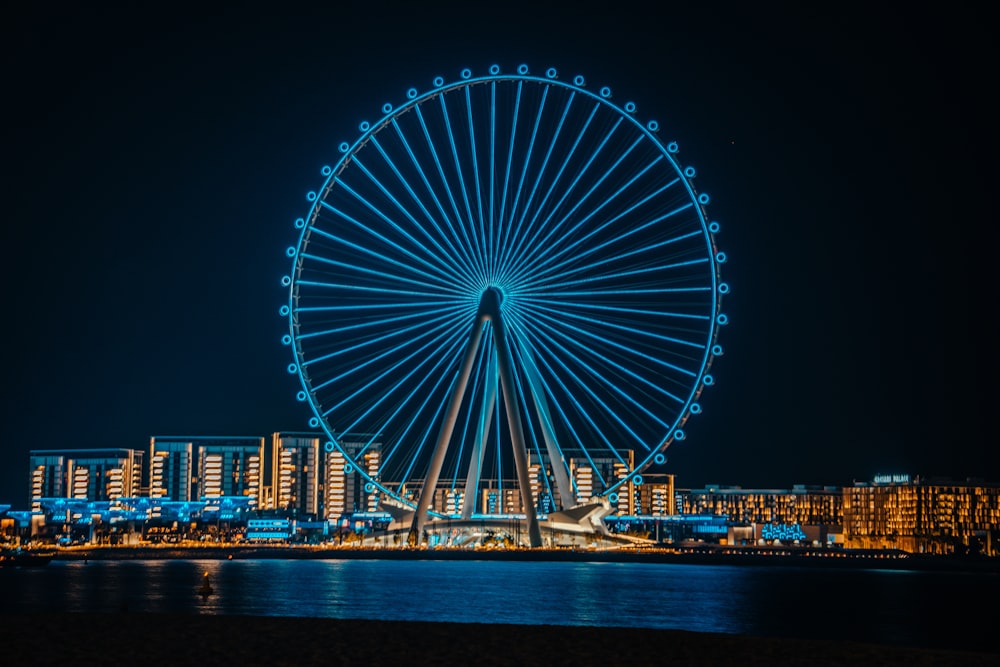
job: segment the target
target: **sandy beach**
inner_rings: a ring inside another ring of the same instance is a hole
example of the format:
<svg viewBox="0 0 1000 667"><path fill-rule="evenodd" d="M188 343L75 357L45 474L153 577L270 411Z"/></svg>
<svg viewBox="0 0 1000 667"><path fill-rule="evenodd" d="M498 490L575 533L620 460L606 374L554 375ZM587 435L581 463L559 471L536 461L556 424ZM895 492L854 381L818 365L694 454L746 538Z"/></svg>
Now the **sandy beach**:
<svg viewBox="0 0 1000 667"><path fill-rule="evenodd" d="M778 665L983 666L1000 664L1000 654L929 650L849 642L787 639L630 628L607 628L368 621L306 618L143 614L125 612L112 614L50 614L0 615L0 655L4 664L21 667L48 665L140 665L147 667L208 664L288 666L319 665L601 665L622 664L687 666L702 665Z"/></svg>

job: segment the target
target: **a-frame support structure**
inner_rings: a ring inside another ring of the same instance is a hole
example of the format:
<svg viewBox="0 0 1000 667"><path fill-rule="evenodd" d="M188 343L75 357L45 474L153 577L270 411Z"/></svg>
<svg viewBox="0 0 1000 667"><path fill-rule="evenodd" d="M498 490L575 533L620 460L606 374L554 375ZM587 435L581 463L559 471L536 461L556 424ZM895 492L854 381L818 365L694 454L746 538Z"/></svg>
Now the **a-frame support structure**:
<svg viewBox="0 0 1000 667"><path fill-rule="evenodd" d="M484 292L446 412L412 521L408 542L413 547L420 543L427 516L467 387L486 323L491 323L496 359L496 375L492 371L494 362L490 361L490 380L498 375L506 410L519 487L527 521L528 540L531 547L542 547L541 534L530 486L526 440L519 410L510 350L508 345L506 328L501 313L502 294L496 287L489 287ZM491 381L488 387L471 462L463 513L471 516L472 506L468 497L477 488L483 447L496 398L496 383ZM539 390L533 386L532 394Z"/></svg>

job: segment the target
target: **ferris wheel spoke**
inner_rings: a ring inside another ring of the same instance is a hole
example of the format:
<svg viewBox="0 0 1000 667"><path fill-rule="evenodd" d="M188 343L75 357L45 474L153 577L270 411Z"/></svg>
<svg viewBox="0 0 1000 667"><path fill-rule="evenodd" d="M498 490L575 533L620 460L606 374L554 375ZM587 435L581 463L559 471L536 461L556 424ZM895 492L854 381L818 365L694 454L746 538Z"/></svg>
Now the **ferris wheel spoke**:
<svg viewBox="0 0 1000 667"><path fill-rule="evenodd" d="M571 287L578 287L584 285L591 285L609 281L619 281L623 278L635 277L640 278L649 278L651 274L658 274L668 272L675 269L684 268L709 263L710 259L704 258L651 266L647 266L629 271L610 272L588 277L558 282L549 282L544 284L546 289L556 291ZM532 284L519 285L524 290L531 290ZM600 294L600 288L596 288L594 294Z"/></svg>
<svg viewBox="0 0 1000 667"><path fill-rule="evenodd" d="M496 81L490 83L490 114L489 139L490 143L489 156L489 203L487 220L488 224L488 232L484 234L487 244L488 279L492 281L496 272L494 247L495 203L496 155Z"/></svg>
<svg viewBox="0 0 1000 667"><path fill-rule="evenodd" d="M659 156L647 164L623 185L612 194L607 197L563 234L563 238L571 238L589 221L606 207L615 202L625 192L661 160L663 156ZM556 245L545 247L544 242L538 245L543 248L535 254L527 253L516 272L530 271L533 264L537 264L553 250ZM626 153L601 179L601 183L621 165L628 153ZM570 215L587 199L586 195L574 208ZM555 229L561 228L561 222ZM632 147L638 145L638 141Z"/></svg>
<svg viewBox="0 0 1000 667"><path fill-rule="evenodd" d="M400 450L404 446L408 446L412 441L410 437L410 431L417 427L424 420L410 419L405 422L405 428L395 436L393 444L383 458L385 466L394 460L396 453L401 451L409 456L409 467L399 476L399 480L403 482L409 481L412 469L428 442L434 435L431 429L425 429L416 447L411 450ZM413 399L423 395L424 399L413 412L414 415L423 415L432 399L439 398L445 381L445 374L437 371L442 370L446 363L446 357L442 356L436 365L431 368L417 386L417 391L408 394L399 405L397 413L402 411ZM444 411L445 401L438 401L429 421L438 422ZM436 381L428 390L424 391L425 386L436 377ZM456 352L461 347L455 347Z"/></svg>
<svg viewBox="0 0 1000 667"><path fill-rule="evenodd" d="M453 284L455 280L454 272L450 273L438 263L431 263L382 234L375 231L349 215L324 201L322 207L341 219L348 221L358 229L363 231L370 237L388 248L392 249L442 277L449 283ZM363 253L380 260L386 265L413 272L417 272L416 266L410 266L398 259L386 256L363 244L356 243L318 228L314 228L311 232L322 236L336 243L345 245L360 253ZM386 216L369 204L365 202L370 209L385 220L390 221ZM415 246L427 253L427 248L415 242ZM343 186L352 194L357 195L345 185Z"/></svg>
<svg viewBox="0 0 1000 667"><path fill-rule="evenodd" d="M412 235L401 227L390 217L377 209L367 200L352 192L355 196L413 245L433 260L433 264L441 271L447 273L449 268L443 264L448 255L438 241L429 234L424 225L419 222L411 211L404 206L368 168L356 157L354 163L413 226L413 228L419 231L425 240L431 247L426 246ZM398 168L386 157L389 167L399 177ZM404 188L412 194L412 189L408 183L404 183ZM426 213L426 209L421 204L420 209ZM437 228L437 223L432 220L432 224Z"/></svg>
<svg viewBox="0 0 1000 667"><path fill-rule="evenodd" d="M538 328L537 335L544 338L550 345L557 349L575 349L574 360L597 377L609 382L607 370L613 370L644 385L657 394L668 398L682 406L685 401L643 375L632 370L608 356L599 352L596 347L582 345L575 338L562 335L549 324L542 322L535 322ZM664 427L669 427L659 416L637 401L617 385L611 385L611 388L627 402L632 403L650 419ZM593 358L602 365L603 369L596 369L583 360L587 358ZM653 399L658 407L663 407L659 399ZM557 336L562 340L557 340L552 336Z"/></svg>
<svg viewBox="0 0 1000 667"><path fill-rule="evenodd" d="M475 225L468 194L468 189L463 171L459 154L455 141L454 134L444 95L440 95L439 99L445 128L446 128L454 164L458 179L457 187L462 197L466 212L466 216L457 215L458 224L465 235L470 251L475 247L478 252L479 244L475 236ZM477 266L482 271L484 267L483 259L480 255ZM471 236L466 230L466 225L462 222L468 220L468 225ZM475 190L479 192L478 181L475 185ZM465 94L468 95L468 87Z"/></svg>
<svg viewBox="0 0 1000 667"><path fill-rule="evenodd" d="M427 397L421 406L417 414L422 414L432 395L441 399L433 413L431 423L440 423L443 417L447 403L441 391L447 381L449 387L453 386L455 378L451 376L450 381L447 373L437 371L442 370L443 363L446 358L450 359L452 355L442 355L442 359L426 376L422 383L433 377L438 378L431 390L427 392ZM419 443L408 458L408 465L399 478L405 482L411 480L413 470L425 449L432 442L436 441L437 432L427 428L420 439ZM409 432L417 422L412 420L398 439L397 446L390 452L389 457L399 451L398 445L408 441ZM466 342L458 339L449 351L457 355Z"/></svg>
<svg viewBox="0 0 1000 667"><path fill-rule="evenodd" d="M556 186L561 182L563 173L575 155L580 143L586 135L589 128L601 106L599 102L594 106L565 157L548 190L531 219L530 228L534 226L549 199L556 190ZM578 175L567 188L552 210L557 211L576 186L579 181L587 171L590 165L618 127L619 123L614 126L594 152ZM534 235L539 235L553 217L550 215L544 219ZM529 237L526 232L525 238Z"/></svg>
<svg viewBox="0 0 1000 667"><path fill-rule="evenodd" d="M450 301L436 300L423 302L409 301L338 305L308 306L301 305L295 310L299 313L307 313L330 312L378 310L393 309L391 310L413 309L421 313L426 309L435 309L446 303L453 303ZM464 308L464 306L456 305L455 308ZM476 309L472 307L473 315Z"/></svg>
<svg viewBox="0 0 1000 667"><path fill-rule="evenodd" d="M562 322L539 311L538 316L554 322L558 325L565 327L567 331L581 335L594 342L602 345L606 345L630 356L640 357L646 361L668 369L689 377L696 377L697 373L655 357L651 354L645 353L606 337L595 334L587 328L578 327Z"/></svg>
<svg viewBox="0 0 1000 667"><path fill-rule="evenodd" d="M400 203L396 204L410 219L415 226L427 239L430 244L439 252L441 257L451 257L463 264L462 269L471 274L475 272L462 252L455 247L436 219L429 211L407 179L403 175L399 167L374 135L371 142L404 189L414 202L437 233L441 238L441 242L434 238L425 227L418 222L415 217L407 213L408 209ZM419 173L426 187L430 187L412 152L405 140L400 136L401 141L410 158L412 163ZM443 248L441 243L448 244L448 249ZM392 197L394 202L399 201Z"/></svg>
<svg viewBox="0 0 1000 667"><path fill-rule="evenodd" d="M457 289L451 284L434 283L399 275L394 275L387 272L385 267L373 268L359 264L354 264L331 259L308 253L303 253L302 258L327 267L333 267L346 270L348 274L355 276L371 276L381 283L385 283L389 285L406 285L410 287L421 287L438 292L443 295L450 294L456 296L467 295L472 289L461 290ZM383 256L370 250L365 253L379 259L388 259ZM398 262L387 261L385 265L397 268L403 268ZM428 278L434 278L421 272L419 275ZM355 245L346 242L345 245Z"/></svg>
<svg viewBox="0 0 1000 667"><path fill-rule="evenodd" d="M620 264L627 260L643 255L653 254L659 256L657 251L682 241L695 239L701 236L701 231L694 231L669 238L664 240L632 248L626 251L615 253L610 249L611 244L620 243L624 239L625 235L610 240L600 244L606 252L607 257L585 264L580 261L595 253L585 250L556 266L549 266L546 271L539 270L539 274L546 274L550 275L557 270L564 271L558 275L563 278L581 273L594 271L599 267L611 264ZM551 283L536 279L533 283L517 284L518 289L530 290L536 286L551 287Z"/></svg>
<svg viewBox="0 0 1000 667"><path fill-rule="evenodd" d="M376 320L368 319L361 322L319 330L296 336L298 341L360 331L370 329L381 330L396 324L417 319L419 323L413 329L424 328L427 321L448 320L454 320L457 314L465 310L462 306L451 306L439 308L432 311L423 309L409 314L382 318ZM431 314L437 314L441 316L428 319ZM317 357L313 362L323 360Z"/></svg>
<svg viewBox="0 0 1000 667"><path fill-rule="evenodd" d="M487 247L487 235L485 226L482 187L479 170L479 160L476 141L475 130L476 125L473 116L470 88L466 87L465 96L471 155L471 162L473 170L474 188L473 188L476 198L479 227L479 233L477 247L481 252L480 262L487 276L490 272L489 261L489 251Z"/></svg>
<svg viewBox="0 0 1000 667"><path fill-rule="evenodd" d="M341 346L332 352L316 356L302 363L302 368L308 368L316 364L330 361L349 353L356 354L374 345L383 350L393 339L404 338L403 344L411 345L421 339L455 326L452 318L443 316L425 320L423 323L400 329L392 329L388 332L376 331L366 336L356 336L350 339L349 344ZM359 363L356 357L352 356L347 370L335 379L340 380L364 368L371 361ZM398 354L400 348L393 347L384 351L376 360L384 359L394 354ZM412 338L407 335L415 332L420 332ZM429 325L439 323L437 327L430 328Z"/></svg>
<svg viewBox="0 0 1000 667"><path fill-rule="evenodd" d="M701 236L701 232L696 230L668 238L664 240L644 245L627 251L614 254L607 258L595 261L588 265L583 265L592 269L604 265L623 262L639 255L658 254L657 251L680 242L697 238ZM620 242L634 232L631 230L620 236L601 244L601 249L605 249L613 243ZM588 250L580 252L580 258L584 259L594 253ZM571 275L578 270L568 271L562 275ZM671 214L660 217L660 221L667 219ZM567 268L569 263L565 263L558 268Z"/></svg>
<svg viewBox="0 0 1000 667"><path fill-rule="evenodd" d="M623 121L619 118L592 152L590 157L582 167L567 188L563 195L543 222L540 229L544 229L550 220L561 208L566 199L574 192L577 185L595 162L609 142ZM616 167L640 144L641 137L630 146L614 165L603 174L599 176L598 180L589 191L579 198L577 202L545 236L535 241L535 246L547 244L554 234L560 231L561 225L567 221L584 202L587 198L591 196ZM522 258L521 264L530 259L533 253L530 249L525 258ZM502 274L506 276L508 272L504 262L501 262Z"/></svg>
<svg viewBox="0 0 1000 667"><path fill-rule="evenodd" d="M524 426L528 433L527 440L536 458L537 465L541 466L545 459L540 448L544 438L537 433L535 419L529 419L524 421ZM524 384L527 380L522 380L521 374L515 374L514 380L516 387L516 392L519 398L519 405L524 414L528 414L534 399L529 400L530 388L526 389ZM540 484L544 484L544 490L551 494L551 487L547 475L542 474L538 476ZM524 368L524 361L518 350L512 350L513 355L522 359L521 367ZM560 465L559 460L551 461L551 465ZM539 498L532 499L537 505Z"/></svg>
<svg viewBox="0 0 1000 667"><path fill-rule="evenodd" d="M507 219L507 199L509 191L510 175L514 160L513 156L520 114L520 107L523 88L523 81L518 81L513 111L503 186L501 190L501 204L499 213L496 219L497 229L497 241L496 246L497 266L502 267L501 257L504 246L503 242L505 223ZM500 267L496 270L500 272Z"/></svg>
<svg viewBox="0 0 1000 667"><path fill-rule="evenodd" d="M482 271L482 267L477 265L471 251L472 244L462 217L454 197L453 188L449 183L436 148L432 139L419 105L415 105L414 110L422 130L426 145L436 167L442 188L451 206L455 224L453 228L457 228L463 237L459 239L456 235L456 240L462 248L466 250L480 280L485 280L485 275ZM452 137L450 126L446 124L449 136Z"/></svg>
<svg viewBox="0 0 1000 667"><path fill-rule="evenodd" d="M296 340L301 342L325 336L336 336L343 349L302 362L304 368L319 362L328 361L342 354L357 352L370 344L384 344L394 336L403 336L416 331L423 331L427 325L439 322L454 322L456 309L442 308L432 314L427 311L377 320L366 320L360 323L320 330L296 336ZM401 328L395 326L386 332L386 325L419 319L417 324ZM345 339L349 343L356 340L364 341L343 348ZM358 335L360 331L374 330L374 334ZM352 332L354 337L348 338L342 334Z"/></svg>
<svg viewBox="0 0 1000 667"><path fill-rule="evenodd" d="M623 332L631 336L637 336L653 339L659 343L668 343L703 350L705 346L699 342L682 339L675 336L665 335L658 332L661 327L654 329L623 325L611 320L606 319L601 321L601 326ZM547 306L540 302L526 306L532 311L539 311L549 314L555 319L565 318L575 320L585 324L593 324L593 316L574 312L577 304L553 302L551 306ZM654 311L644 311L628 309L619 309L627 313L638 314L644 313L658 315L662 314Z"/></svg>
<svg viewBox="0 0 1000 667"><path fill-rule="evenodd" d="M602 485L607 486L607 480L601 475L599 467L595 463L593 459L592 445L588 446L581 438L580 429L572 427L582 420L593 429L592 433L599 436L606 450L614 455L615 449L603 435L603 430L595 424L588 414L585 408L551 368L543 358L542 363L557 387L560 389L560 393L554 392L550 384L543 379L541 381L552 399L556 411L576 446L575 451L581 452L591 465L595 474ZM566 412L566 405L574 410L575 418ZM558 400L560 396L566 396L567 400Z"/></svg>
<svg viewBox="0 0 1000 667"><path fill-rule="evenodd" d="M409 379L432 358L441 353L442 349L453 343L459 335L458 327L452 325L438 327L419 336L418 338L432 338L429 342L423 344L390 365L384 370L374 376L354 393L342 398L340 402L323 412L325 417L352 401L364 392L370 392L370 396L376 393L371 389L388 378L394 378L398 387ZM375 361L394 355L388 351L368 361L354 366L333 380L339 381L362 370ZM417 365L407 373L401 376L395 375L398 370L408 362L418 361ZM433 348L433 343L443 338L446 342ZM433 337L441 328L446 332L440 337ZM381 403L390 392L386 392L376 403ZM350 428L356 428L356 424Z"/></svg>
<svg viewBox="0 0 1000 667"><path fill-rule="evenodd" d="M539 107L535 115L535 119L529 140L526 154L524 158L517 187L514 192L514 198L506 222L514 233L515 228L514 223L514 219L517 211L524 185L524 181L529 167L534 149L548 94L548 88L544 88ZM510 244L510 237L508 237L508 247Z"/></svg>
<svg viewBox="0 0 1000 667"><path fill-rule="evenodd" d="M516 256L522 249L527 241L536 234L534 227L539 215L544 208L576 150L597 112L599 105L595 105L583 127L578 134L576 139L549 185L542 199L535 208L530 220L526 226L524 222L541 180L563 128L576 94L571 92L568 100L554 132L537 177L526 206L515 230L522 230L520 234L515 231L516 242L511 244L513 247L510 254Z"/></svg>
<svg viewBox="0 0 1000 667"><path fill-rule="evenodd" d="M303 280L298 284L308 287L324 288L332 290L341 290L345 292L354 292L372 294L380 294L390 296L404 296L429 298L440 297L444 296L439 292L422 292L414 290L406 290L394 287L385 287L365 286L349 283L331 282L307 280ZM467 298L467 294L462 292L461 297Z"/></svg>
<svg viewBox="0 0 1000 667"><path fill-rule="evenodd" d="M646 416L643 418L657 424L664 429L670 426L657 414L612 380L612 375L626 376L632 380L636 380L648 387L658 395L665 396L678 403L683 404L683 400L660 387L643 376L615 361L608 356L600 353L596 348L585 346L572 338L561 335L550 326L540 322L537 332L537 337L547 342L550 350L555 349L567 350L571 347L577 351L572 357L574 363L589 373L620 399L621 405L632 405ZM647 399L658 408L663 408L661 400L646 392L642 392L642 397ZM600 364L602 368L597 368L586 362L591 359ZM619 415L619 410L614 409L615 416ZM558 336L562 340L556 340L553 335ZM640 441L645 442L641 437L636 436Z"/></svg>
<svg viewBox="0 0 1000 667"><path fill-rule="evenodd" d="M452 346L436 356L437 360L435 364L426 370L412 390L400 384L395 385L402 389L385 392L387 397L401 394L403 398L397 402L395 409L381 421L382 426L392 425L414 399L423 396L423 400L412 413L419 415L424 413L429 402L438 395L445 380L444 370L452 360L450 352L458 352L462 342L460 338L452 341ZM400 446L410 442L410 431L418 421L409 419L405 429L396 435L394 444L383 455L383 465L390 465ZM416 452L421 452L431 434L428 430L421 440ZM401 481L408 481L411 469L401 476ZM443 409L439 407L435 414L435 418ZM432 386L426 387L436 377ZM415 461L419 456L412 456Z"/></svg>
<svg viewBox="0 0 1000 667"><path fill-rule="evenodd" d="M693 286L691 287L657 288L629 288L594 290L572 291L568 290L549 292L540 290L529 293L531 297L538 298L567 297L583 297L587 298L598 297L613 297L617 295L636 295L647 294L656 295L679 294L699 292L711 293L712 289L710 286Z"/></svg>
<svg viewBox="0 0 1000 667"><path fill-rule="evenodd" d="M552 300L550 304L586 311L594 311L598 313L609 313L621 317L626 317L634 322L633 318L642 318L651 317L654 321L660 319L696 320L706 322L713 318L709 315L662 310L653 310L642 308L618 306L582 301L561 301ZM591 319L597 315L585 316L585 322ZM558 296L553 293L553 297Z"/></svg>
<svg viewBox="0 0 1000 667"><path fill-rule="evenodd" d="M458 451L451 461L450 487L453 492L457 485L465 459L464 455L466 443L477 438L476 425L479 420L477 412L470 403L470 408L466 410L461 433L456 444ZM490 354L489 346L480 344L477 356L476 367L472 373L470 379L472 383L469 394L474 397L480 396L480 382L485 371L484 366L488 366L487 360Z"/></svg>
<svg viewBox="0 0 1000 667"><path fill-rule="evenodd" d="M405 134L397 121L393 119L392 124L400 141L443 220L449 228L450 234L441 229L437 224L433 223L435 227L452 250L453 256L462 258L464 264L477 280L482 281L484 277L475 265L475 261L454 230L454 225L447 224L451 219L446 211L428 177ZM424 127L424 137L428 136ZM437 161L436 152L433 158ZM414 108L419 111L419 106ZM441 164L437 162L439 169Z"/></svg>
<svg viewBox="0 0 1000 667"><path fill-rule="evenodd" d="M549 348L546 354L540 355L543 363L563 387L570 393L574 395L581 395L566 388L549 362L549 358L554 361L581 392L588 397L600 409L603 416L618 424L622 432L626 433L634 440L635 444L647 451L651 448L621 417L618 411L612 407L594 391L592 384L599 382L608 388L619 391L617 387L607 384L604 378L592 376L596 382L589 384L582 379L580 374L568 367L559 354L554 354ZM583 416L600 435L610 451L618 458L621 463L625 463L607 434L606 429L599 426L594 420L589 411L584 411Z"/></svg>
<svg viewBox="0 0 1000 667"><path fill-rule="evenodd" d="M625 239L638 232L638 230L648 228L651 223L636 226L622 233L614 234L602 243L588 243L607 230L621 222L625 218L672 187L678 180L676 179L630 206L616 215L608 217L604 222L576 240L562 247L542 263L540 258L529 270L534 269L539 279L564 269L569 265L583 267L594 266L594 264L582 264L582 260L594 255L600 256L600 251L606 251L605 262L620 261L621 255L610 254L609 245L623 245ZM658 222L664 221L685 210L689 205L674 210L658 218ZM674 237L663 244L668 244L679 240ZM642 252L646 248L641 248L635 252Z"/></svg>

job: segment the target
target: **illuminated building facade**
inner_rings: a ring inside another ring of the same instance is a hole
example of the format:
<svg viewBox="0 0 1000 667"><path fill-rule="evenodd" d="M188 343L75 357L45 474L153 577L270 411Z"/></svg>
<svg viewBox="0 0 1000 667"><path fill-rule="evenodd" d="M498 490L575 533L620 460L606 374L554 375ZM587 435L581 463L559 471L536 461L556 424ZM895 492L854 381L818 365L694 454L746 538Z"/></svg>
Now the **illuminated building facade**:
<svg viewBox="0 0 1000 667"><path fill-rule="evenodd" d="M644 476L644 484L637 487L638 507L638 514L654 517L671 516L678 514L674 474L652 474Z"/></svg>
<svg viewBox="0 0 1000 667"><path fill-rule="evenodd" d="M493 515L520 514L524 512L523 500L518 488L513 480L505 480L503 485L497 485L496 480L484 480L480 489L480 512L484 514Z"/></svg>
<svg viewBox="0 0 1000 667"><path fill-rule="evenodd" d="M877 549L892 548L914 553L950 554L957 553L980 553L991 556L1000 553L996 542L1000 535L1000 484L991 484L970 480L960 482L943 479L911 479L906 475L879 475L870 483L859 483L843 489L844 542L846 547L862 549Z"/></svg>
<svg viewBox="0 0 1000 667"><path fill-rule="evenodd" d="M571 482L576 494L576 504L585 504L591 501L594 497L602 494L626 475L626 464L629 470L633 468L633 451L624 450L626 458L623 462L613 458L570 458L570 472ZM623 514L634 512L636 508L636 485L629 481L618 488L610 498L614 513Z"/></svg>
<svg viewBox="0 0 1000 667"><path fill-rule="evenodd" d="M170 500L180 502L188 502L192 501L195 454L195 447L190 439L153 436L150 440L150 497L159 500Z"/></svg>
<svg viewBox="0 0 1000 667"><path fill-rule="evenodd" d="M39 511L41 498L59 497L87 501L112 501L124 496L138 496L142 491L143 452L129 449L73 449L69 450L33 450L29 452L29 468L32 510Z"/></svg>
<svg viewBox="0 0 1000 667"><path fill-rule="evenodd" d="M366 517L383 518L378 486L383 443L370 436L346 437L340 443L351 455L346 457L315 433L278 432L271 435L271 466L264 472L264 437L156 437L150 438L148 490L143 483L144 451L125 449L32 450L29 454L30 499L32 512L69 521L88 521L98 515L103 523L154 521L207 522L237 521L259 505L264 479L271 479L276 509L353 526ZM613 508L604 521L620 530L676 540L679 536L739 544L770 542L839 545L854 549L896 549L913 553L979 553L997 556L1000 536L1000 483L913 478L905 475L883 476L845 488L796 485L790 489L745 489L738 486L708 485L701 489L675 489L674 475L646 473L641 484L620 484L613 495L607 491L629 469L617 459L570 459L575 503L584 504L603 494ZM507 518L525 513L516 479L481 479L473 513ZM547 504L559 498L546 461L529 463L531 495L541 516L552 511ZM463 514L466 489L439 483L429 509L452 518ZM413 495L400 485L397 493L414 501ZM393 489L398 481L380 481Z"/></svg>
<svg viewBox="0 0 1000 667"><path fill-rule="evenodd" d="M561 496L552 466L546 451L540 451L528 451L528 473L531 495L536 512L539 516L544 516L555 511L561 504ZM571 498L565 506L570 507L576 504L575 499Z"/></svg>
<svg viewBox="0 0 1000 667"><path fill-rule="evenodd" d="M217 499L222 497L245 496L250 498L249 507L253 508L257 506L263 481L263 471L264 437L213 437L196 439L197 456L200 485L199 496L203 499Z"/></svg>
<svg viewBox="0 0 1000 667"><path fill-rule="evenodd" d="M843 499L840 487L823 487L796 485L791 489L744 489L738 486L708 485L702 489L682 491L679 495L679 513L697 515L726 516L732 524L787 524L837 526L841 524Z"/></svg>
<svg viewBox="0 0 1000 667"><path fill-rule="evenodd" d="M354 465L338 448L324 446L324 463L323 516L329 520L338 520L342 515L357 512L376 512L379 508L380 494L377 486L370 480L379 481L380 477L382 444L375 436L357 435L346 435L340 441L340 445L352 459L365 468L361 471L356 470Z"/></svg>
<svg viewBox="0 0 1000 667"><path fill-rule="evenodd" d="M260 496L263 479L263 464L264 438L255 436L153 436L150 440L150 494L152 498L188 502L204 498L219 498L225 496L251 496L251 507L255 506Z"/></svg>
<svg viewBox="0 0 1000 667"><path fill-rule="evenodd" d="M313 516L319 516L321 512L321 503L320 490L323 484L321 460L322 442L318 434L304 433L285 433L277 432L272 434L272 486L273 502L270 506L275 509Z"/></svg>

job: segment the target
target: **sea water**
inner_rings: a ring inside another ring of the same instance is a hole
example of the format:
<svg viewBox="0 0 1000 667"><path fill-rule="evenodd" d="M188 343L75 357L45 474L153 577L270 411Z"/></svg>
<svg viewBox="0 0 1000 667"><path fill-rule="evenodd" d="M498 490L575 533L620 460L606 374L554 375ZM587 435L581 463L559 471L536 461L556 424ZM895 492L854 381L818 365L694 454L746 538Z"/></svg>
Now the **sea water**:
<svg viewBox="0 0 1000 667"><path fill-rule="evenodd" d="M1000 576L995 573L640 563L263 559L259 560L127 560L55 561L42 568L0 568L0 612L55 611L88 612L137 612L291 616L412 621L595 626L613 634L614 627L636 627L768 636L846 640L926 647L996 651L995 618L989 611L1000 599ZM207 579L212 592L205 596L199 591Z"/></svg>

